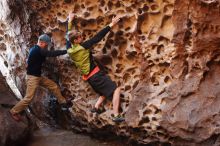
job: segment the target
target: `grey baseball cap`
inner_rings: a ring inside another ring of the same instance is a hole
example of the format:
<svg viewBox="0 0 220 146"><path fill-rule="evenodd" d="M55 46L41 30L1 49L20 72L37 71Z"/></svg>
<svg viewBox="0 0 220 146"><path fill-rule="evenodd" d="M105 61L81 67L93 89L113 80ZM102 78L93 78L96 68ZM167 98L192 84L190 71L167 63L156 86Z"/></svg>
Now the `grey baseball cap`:
<svg viewBox="0 0 220 146"><path fill-rule="evenodd" d="M49 45L53 44L51 43L51 39L47 34L43 34L39 36L38 41L42 41L47 43Z"/></svg>

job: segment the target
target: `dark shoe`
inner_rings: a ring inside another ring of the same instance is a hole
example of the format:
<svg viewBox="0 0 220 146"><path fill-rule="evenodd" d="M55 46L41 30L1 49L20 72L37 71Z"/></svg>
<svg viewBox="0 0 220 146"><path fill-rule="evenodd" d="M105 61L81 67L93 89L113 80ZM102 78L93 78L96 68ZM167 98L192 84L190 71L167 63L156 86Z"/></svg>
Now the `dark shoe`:
<svg viewBox="0 0 220 146"><path fill-rule="evenodd" d="M98 109L94 107L94 109L93 107L90 111L93 113L95 113L100 114L104 112L104 110Z"/></svg>
<svg viewBox="0 0 220 146"><path fill-rule="evenodd" d="M72 100L75 98L67 98L66 101L66 103L68 107L72 107L73 105Z"/></svg>
<svg viewBox="0 0 220 146"><path fill-rule="evenodd" d="M9 112L11 116L15 121L20 122L22 120L22 116L20 114L16 113L11 113L9 110Z"/></svg>
<svg viewBox="0 0 220 146"><path fill-rule="evenodd" d="M123 117L119 114L118 116L114 116L112 117L112 121L117 122L121 122L125 121L124 117Z"/></svg>
<svg viewBox="0 0 220 146"><path fill-rule="evenodd" d="M67 103L62 103L61 105L60 103L61 110L65 112L69 111L69 106L67 106Z"/></svg>

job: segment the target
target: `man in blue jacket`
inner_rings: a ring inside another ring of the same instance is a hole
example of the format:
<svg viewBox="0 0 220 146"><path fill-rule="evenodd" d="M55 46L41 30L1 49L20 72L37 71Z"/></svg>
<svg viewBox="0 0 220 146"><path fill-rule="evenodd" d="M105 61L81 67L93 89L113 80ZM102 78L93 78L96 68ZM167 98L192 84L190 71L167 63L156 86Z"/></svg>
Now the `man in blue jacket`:
<svg viewBox="0 0 220 146"><path fill-rule="evenodd" d="M62 109L63 109L67 110L66 105L66 100L62 95L60 89L57 84L53 81L45 77L41 76L41 71L42 65L45 61L46 57L55 57L57 56L66 54L67 52L66 50L62 50L48 51L47 49L51 44L51 38L46 34L42 34L38 39L38 43L31 48L30 51L28 58L27 64L27 76L26 80L27 86L26 93L25 97L18 102L10 111L10 112L12 116L16 121L20 121L21 117L19 113L23 111L29 104L32 100L36 90L39 85L40 85L47 88L57 97L58 101L61 105Z"/></svg>

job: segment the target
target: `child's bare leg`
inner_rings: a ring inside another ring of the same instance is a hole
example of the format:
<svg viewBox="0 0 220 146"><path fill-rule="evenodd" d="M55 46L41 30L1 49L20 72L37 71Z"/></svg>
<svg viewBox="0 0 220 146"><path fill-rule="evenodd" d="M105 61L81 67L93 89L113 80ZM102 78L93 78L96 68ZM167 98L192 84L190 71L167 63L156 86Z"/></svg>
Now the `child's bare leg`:
<svg viewBox="0 0 220 146"><path fill-rule="evenodd" d="M117 87L115 91L114 91L112 103L113 103L113 112L116 117L119 113L120 98L120 95L121 89L119 86L118 89Z"/></svg>
<svg viewBox="0 0 220 146"><path fill-rule="evenodd" d="M95 108L98 109L99 109L99 108L103 102L104 102L105 98L104 96L100 96L98 100L95 105Z"/></svg>

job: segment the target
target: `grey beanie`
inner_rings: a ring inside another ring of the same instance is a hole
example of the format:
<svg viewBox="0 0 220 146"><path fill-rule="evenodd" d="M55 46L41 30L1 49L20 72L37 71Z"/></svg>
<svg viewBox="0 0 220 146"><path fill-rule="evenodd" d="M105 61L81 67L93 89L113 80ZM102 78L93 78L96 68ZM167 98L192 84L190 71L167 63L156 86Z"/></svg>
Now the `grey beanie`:
<svg viewBox="0 0 220 146"><path fill-rule="evenodd" d="M39 36L38 41L42 41L47 43L49 46L51 43L51 39L47 34L43 34Z"/></svg>

